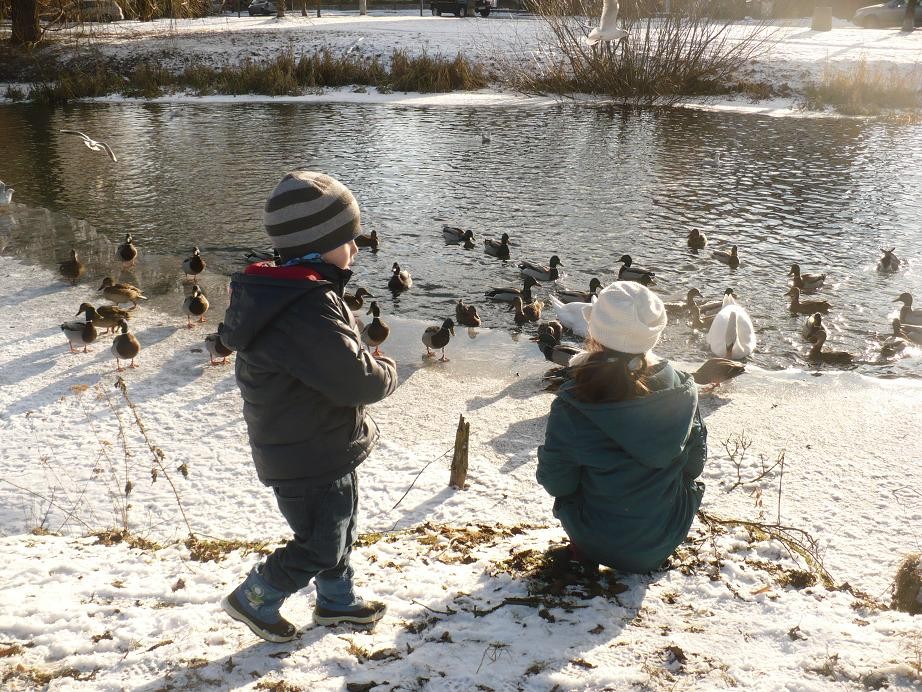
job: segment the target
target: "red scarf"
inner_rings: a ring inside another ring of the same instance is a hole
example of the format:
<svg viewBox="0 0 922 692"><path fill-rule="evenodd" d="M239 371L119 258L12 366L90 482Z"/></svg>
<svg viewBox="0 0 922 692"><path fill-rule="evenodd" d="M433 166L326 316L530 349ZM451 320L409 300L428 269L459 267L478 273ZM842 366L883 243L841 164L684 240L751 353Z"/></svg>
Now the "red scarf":
<svg viewBox="0 0 922 692"><path fill-rule="evenodd" d="M324 280L321 274L308 265L296 265L276 267L273 260L267 260L254 263L247 266L244 272L247 275L267 276L273 278L289 280L309 280L313 281Z"/></svg>

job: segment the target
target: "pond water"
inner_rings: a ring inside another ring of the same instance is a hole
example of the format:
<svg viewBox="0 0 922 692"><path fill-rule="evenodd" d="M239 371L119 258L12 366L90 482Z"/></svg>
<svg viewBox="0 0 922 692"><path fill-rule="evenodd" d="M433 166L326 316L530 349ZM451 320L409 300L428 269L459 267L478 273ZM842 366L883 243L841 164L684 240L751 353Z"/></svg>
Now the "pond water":
<svg viewBox="0 0 922 692"><path fill-rule="evenodd" d="M586 289L591 277L614 280L622 253L657 272L657 291L666 299L679 299L694 285L710 300L732 286L757 325L759 346L751 361L767 369L807 367L799 331L803 318L789 315L786 297L789 264L797 261L805 272L827 272L830 278L816 296L831 301L829 347L848 350L868 361L858 371L881 376L922 375L918 350L894 363L879 361L877 334L889 334L897 294L910 290L922 305L922 128L849 120L801 120L672 109L626 110L565 104L548 108L408 108L373 105L259 103L234 105L88 104L56 109L17 105L0 107L0 178L16 188L14 204L0 213L0 243L4 251L54 268L73 245L90 264L86 286L122 271L111 255L127 231L143 252L138 268L120 278L138 283L162 307L181 316L180 261L197 243L209 265L201 283L220 311L229 274L241 268L245 249L266 247L261 211L267 194L286 171L299 166L322 170L342 179L359 198L366 230L376 229L383 242L378 255L362 250L352 286L363 285L378 297L384 313L434 322L451 315L457 297L479 305L485 326L515 331L512 315L482 299L489 287L519 284L517 258L545 262L555 253L563 260L562 287ZM660 354L694 362L707 357L704 340L681 321L668 326ZM480 239L505 232L513 238L513 261L504 263L483 254ZM394 300L385 287L394 260L413 273L415 288ZM471 228L479 240L475 251L443 244L442 223ZM75 128L107 142L119 156L117 164L58 130ZM879 275L875 269L880 247L895 246L905 268L895 275ZM734 271L714 260L711 251L738 244L742 265ZM704 231L712 242L697 255L686 248L686 233L693 227Z"/></svg>

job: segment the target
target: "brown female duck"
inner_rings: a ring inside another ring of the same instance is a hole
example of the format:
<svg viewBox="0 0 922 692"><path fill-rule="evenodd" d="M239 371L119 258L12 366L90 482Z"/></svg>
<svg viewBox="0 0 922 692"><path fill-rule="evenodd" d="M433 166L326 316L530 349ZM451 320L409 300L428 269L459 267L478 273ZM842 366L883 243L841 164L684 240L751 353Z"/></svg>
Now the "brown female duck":
<svg viewBox="0 0 922 692"><path fill-rule="evenodd" d="M123 303L132 302L132 309L136 308L139 300L147 300L147 297L142 294L140 289L130 284L114 283L111 277L105 277L98 291L103 293L104 298L117 305Z"/></svg>
<svg viewBox="0 0 922 692"><path fill-rule="evenodd" d="M68 280L75 286L77 281L85 270L83 263L79 261L76 250L71 248L70 255L70 259L59 264L59 271L62 277Z"/></svg>

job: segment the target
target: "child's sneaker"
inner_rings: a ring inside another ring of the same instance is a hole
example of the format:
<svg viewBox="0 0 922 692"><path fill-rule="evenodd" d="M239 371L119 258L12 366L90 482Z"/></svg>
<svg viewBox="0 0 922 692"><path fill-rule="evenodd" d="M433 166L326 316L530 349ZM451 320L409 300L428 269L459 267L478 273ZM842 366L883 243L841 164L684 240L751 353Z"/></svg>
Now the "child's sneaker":
<svg viewBox="0 0 922 692"><path fill-rule="evenodd" d="M291 641L296 635L296 628L279 614L279 609L288 594L278 590L267 583L259 573L257 565L250 573L245 581L221 601L222 608L231 618L245 624L258 636L268 641L279 643Z"/></svg>
<svg viewBox="0 0 922 692"><path fill-rule="evenodd" d="M370 624L374 623L381 619L386 612L387 607L384 603L377 601L361 601L357 604L341 609L317 605L314 610L313 621L319 625L337 625L343 623Z"/></svg>

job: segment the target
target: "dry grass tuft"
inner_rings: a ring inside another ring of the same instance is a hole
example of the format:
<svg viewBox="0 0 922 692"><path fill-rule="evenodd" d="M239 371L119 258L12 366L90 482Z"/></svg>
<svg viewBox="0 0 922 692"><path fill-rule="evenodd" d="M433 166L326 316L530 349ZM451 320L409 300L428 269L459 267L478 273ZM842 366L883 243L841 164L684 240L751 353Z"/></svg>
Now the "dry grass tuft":
<svg viewBox="0 0 922 692"><path fill-rule="evenodd" d="M271 551L267 547L267 542L215 539L207 539L191 536L184 541L184 545L190 552L190 559L199 562L218 562L224 559L226 555L234 551L241 551L243 555L254 553L267 556Z"/></svg>
<svg viewBox="0 0 922 692"><path fill-rule="evenodd" d="M898 569L894 583L894 590L891 607L897 610L914 615L922 614L922 553L911 553L905 557Z"/></svg>
<svg viewBox="0 0 922 692"><path fill-rule="evenodd" d="M863 59L857 65L842 69L827 66L821 83L808 85L805 90L805 106L812 110L821 110L829 106L841 114L855 116L876 116L893 109L917 109L922 107L922 72L916 71L911 73L894 68L887 70L869 65Z"/></svg>

